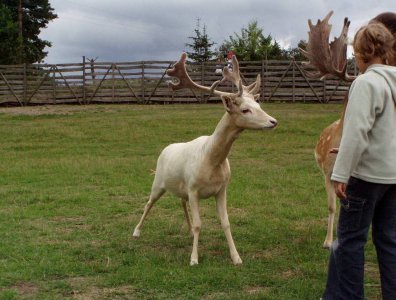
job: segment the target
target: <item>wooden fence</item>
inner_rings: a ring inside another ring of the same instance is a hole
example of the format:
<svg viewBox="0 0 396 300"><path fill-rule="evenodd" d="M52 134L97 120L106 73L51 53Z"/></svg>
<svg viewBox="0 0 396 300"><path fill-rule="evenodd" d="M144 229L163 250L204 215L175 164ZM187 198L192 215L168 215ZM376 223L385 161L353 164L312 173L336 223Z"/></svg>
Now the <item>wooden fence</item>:
<svg viewBox="0 0 396 300"><path fill-rule="evenodd" d="M166 82L173 79L166 75L166 70L172 66L173 61L107 62L94 62L83 59L82 63L64 64L44 64L0 66L0 104L7 105L62 104L67 103L81 104L98 103L138 103L142 104L188 102L203 103L221 100L218 97L190 90L171 91ZM293 61L269 61L240 62L240 70L244 84L252 83L260 73L262 80L260 101L305 102L320 102L325 103L342 100L349 86L345 83L337 79L327 79L323 81L307 79L302 70L301 62ZM201 84L209 86L215 81L221 79L221 74L216 73L217 66L213 62L203 64L188 64L188 71L192 79ZM225 91L235 91L235 87L229 84L221 84L218 88ZM356 68L353 63L348 68L350 74L356 74Z"/></svg>

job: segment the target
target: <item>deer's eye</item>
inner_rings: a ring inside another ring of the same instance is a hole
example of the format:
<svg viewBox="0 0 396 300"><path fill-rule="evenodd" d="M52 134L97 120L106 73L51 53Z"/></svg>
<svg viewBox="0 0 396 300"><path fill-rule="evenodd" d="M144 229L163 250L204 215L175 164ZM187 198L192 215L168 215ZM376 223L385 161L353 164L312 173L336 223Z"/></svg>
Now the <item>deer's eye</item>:
<svg viewBox="0 0 396 300"><path fill-rule="evenodd" d="M251 109L243 109L242 112L244 114L252 112L249 110Z"/></svg>

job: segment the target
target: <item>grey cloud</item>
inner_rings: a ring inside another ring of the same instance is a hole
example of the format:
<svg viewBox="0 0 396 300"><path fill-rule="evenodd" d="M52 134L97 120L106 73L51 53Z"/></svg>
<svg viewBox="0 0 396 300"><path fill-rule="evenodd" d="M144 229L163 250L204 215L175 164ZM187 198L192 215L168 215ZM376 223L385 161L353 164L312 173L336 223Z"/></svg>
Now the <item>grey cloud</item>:
<svg viewBox="0 0 396 300"><path fill-rule="evenodd" d="M334 10L334 15L331 20L334 35L339 35L344 17L348 16L352 20L350 36L362 25L380 12L395 10L394 0L344 1L308 0L304 1L286 0L242 0L230 1L196 0L192 1L174 0L161 1L147 0L114 0L110 1L100 0L49 0L60 17L50 24L42 33L42 37L53 42L53 47L48 49L49 53L46 61L52 63L79 61L83 55L90 57L98 56L100 61L111 60L115 61L128 60L175 60L185 48L185 43L191 41L187 38L194 35L197 19L201 18L201 23L206 25L209 37L219 44L253 20L257 20L260 26L264 28L265 34L271 34L277 41L288 41L294 48L300 39L307 39L308 26L307 21L310 17L314 23L319 18L323 18L329 10Z"/></svg>

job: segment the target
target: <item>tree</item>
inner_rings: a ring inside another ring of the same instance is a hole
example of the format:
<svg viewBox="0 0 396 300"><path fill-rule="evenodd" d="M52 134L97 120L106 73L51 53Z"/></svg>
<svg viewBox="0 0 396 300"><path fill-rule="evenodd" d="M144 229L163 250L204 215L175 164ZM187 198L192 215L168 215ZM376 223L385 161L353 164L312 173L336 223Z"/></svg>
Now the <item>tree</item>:
<svg viewBox="0 0 396 300"><path fill-rule="evenodd" d="M187 52L189 58L196 62L206 62L212 60L215 54L211 49L215 43L211 41L207 34L205 24L201 30L200 24L200 20L198 18L197 22L197 26L194 30L195 34L196 35L188 38L193 40L191 44L187 43L185 45L193 50L191 52Z"/></svg>
<svg viewBox="0 0 396 300"><path fill-rule="evenodd" d="M297 47L296 48L292 48L288 50L285 50L285 54L289 59L293 58L298 61L304 61L308 59L301 53L300 48L304 50L306 49L307 43L305 40L300 40Z"/></svg>
<svg viewBox="0 0 396 300"><path fill-rule="evenodd" d="M268 59L280 59L284 58L284 52L281 48L278 42L275 41L270 35L264 36L262 28L259 28L257 21L253 21L248 24L247 28L242 28L241 32L240 34L236 33L223 43L219 48L220 51L225 51L232 50L235 54L240 60L250 60L252 61Z"/></svg>
<svg viewBox="0 0 396 300"><path fill-rule="evenodd" d="M41 29L46 27L49 22L58 17L49 3L49 0L3 0L4 5L10 10L13 22L18 25L19 51L16 51L17 55L17 62L22 63L30 63L39 62L45 58L47 54L44 50L45 47L51 47L51 43L49 41L40 39L39 36Z"/></svg>
<svg viewBox="0 0 396 300"><path fill-rule="evenodd" d="M17 57L16 52L17 54L19 46L18 35L18 31L17 24L13 21L12 17L11 12L4 4L0 4L0 39L1 43L0 44L0 64L15 64L17 61Z"/></svg>

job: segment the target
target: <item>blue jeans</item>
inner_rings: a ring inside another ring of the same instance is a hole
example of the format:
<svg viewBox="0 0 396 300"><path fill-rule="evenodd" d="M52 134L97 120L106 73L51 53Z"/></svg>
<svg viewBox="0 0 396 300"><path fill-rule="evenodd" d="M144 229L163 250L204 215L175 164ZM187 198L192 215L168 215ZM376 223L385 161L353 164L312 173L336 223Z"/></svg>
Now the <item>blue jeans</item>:
<svg viewBox="0 0 396 300"><path fill-rule="evenodd" d="M341 200L340 213L337 229L337 238L331 248L326 289L323 295L323 300L343 299L347 300L364 299L364 248L367 241L369 229L372 223L372 237L376 249L381 279L382 296L384 300L396 299L396 185L370 183L351 176L346 189L347 198Z"/></svg>

